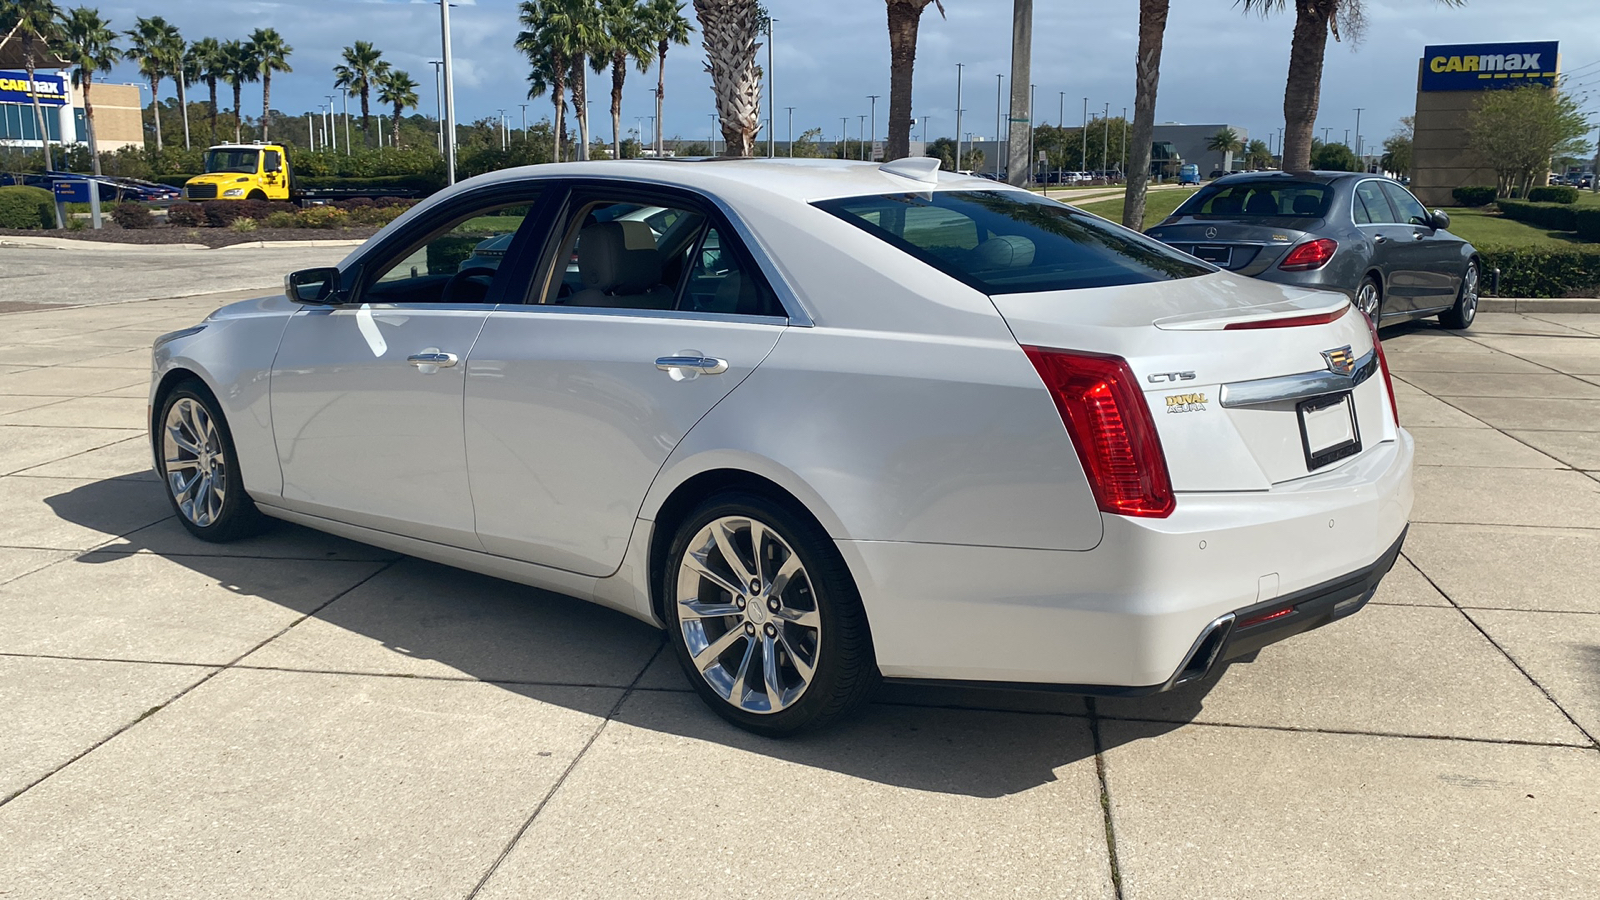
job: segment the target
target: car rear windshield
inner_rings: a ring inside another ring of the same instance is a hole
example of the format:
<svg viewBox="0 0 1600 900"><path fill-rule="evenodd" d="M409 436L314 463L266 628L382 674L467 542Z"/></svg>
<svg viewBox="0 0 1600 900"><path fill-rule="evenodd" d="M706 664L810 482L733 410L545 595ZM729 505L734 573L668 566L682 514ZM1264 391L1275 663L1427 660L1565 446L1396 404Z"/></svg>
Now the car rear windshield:
<svg viewBox="0 0 1600 900"><path fill-rule="evenodd" d="M1150 239L1089 214L1019 191L964 190L865 196L818 201L815 205L985 293L996 294L1050 291L1165 281L1202 275L1216 270Z"/></svg>
<svg viewBox="0 0 1600 900"><path fill-rule="evenodd" d="M1232 219L1286 217L1297 218L1322 218L1327 212L1333 193L1330 186L1324 183L1273 179L1269 180L1241 181L1209 185L1194 194L1176 210L1175 215Z"/></svg>

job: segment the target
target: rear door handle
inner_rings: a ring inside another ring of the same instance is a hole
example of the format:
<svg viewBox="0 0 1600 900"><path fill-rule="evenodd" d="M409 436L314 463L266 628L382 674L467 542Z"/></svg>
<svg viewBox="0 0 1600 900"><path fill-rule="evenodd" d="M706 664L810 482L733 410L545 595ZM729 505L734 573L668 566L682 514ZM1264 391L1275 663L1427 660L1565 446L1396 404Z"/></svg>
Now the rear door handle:
<svg viewBox="0 0 1600 900"><path fill-rule="evenodd" d="M727 360L710 357L689 355L662 356L655 361L656 367L661 370L671 372L675 370L682 371L693 371L707 375L721 374L727 371L729 366Z"/></svg>
<svg viewBox="0 0 1600 900"><path fill-rule="evenodd" d="M1374 238L1374 243L1383 243L1388 240L1385 235L1381 234L1377 234Z"/></svg>
<svg viewBox="0 0 1600 900"><path fill-rule="evenodd" d="M454 367L459 362L459 358L456 354L430 349L408 356L407 362L426 373L442 368Z"/></svg>

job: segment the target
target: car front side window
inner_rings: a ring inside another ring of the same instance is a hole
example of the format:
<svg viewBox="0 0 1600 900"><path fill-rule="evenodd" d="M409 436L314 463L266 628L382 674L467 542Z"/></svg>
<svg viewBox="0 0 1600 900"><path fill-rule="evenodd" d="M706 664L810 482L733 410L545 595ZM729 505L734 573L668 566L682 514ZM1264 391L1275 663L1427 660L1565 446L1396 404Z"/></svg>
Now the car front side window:
<svg viewBox="0 0 1600 900"><path fill-rule="evenodd" d="M499 202L478 207L455 216L446 224L433 229L421 242L412 244L398 257L377 265L362 296L366 301L388 303L485 303L518 230L522 228L534 204L530 198L514 203Z"/></svg>
<svg viewBox="0 0 1600 900"><path fill-rule="evenodd" d="M1399 214L1401 220L1413 225L1430 226L1430 221L1426 208L1401 186L1390 183L1381 183L1382 190Z"/></svg>

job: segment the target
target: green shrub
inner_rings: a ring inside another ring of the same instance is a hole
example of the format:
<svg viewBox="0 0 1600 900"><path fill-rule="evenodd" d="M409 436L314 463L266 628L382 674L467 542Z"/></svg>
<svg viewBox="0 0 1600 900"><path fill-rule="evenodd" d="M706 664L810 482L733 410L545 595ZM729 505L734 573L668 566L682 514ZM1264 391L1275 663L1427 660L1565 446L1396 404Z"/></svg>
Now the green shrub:
<svg viewBox="0 0 1600 900"><path fill-rule="evenodd" d="M1481 246L1477 248L1485 272L1498 268L1501 272L1498 292L1500 296L1533 298L1579 296L1595 297L1600 290L1600 247L1574 246L1569 248Z"/></svg>
<svg viewBox="0 0 1600 900"><path fill-rule="evenodd" d="M245 201L223 200L212 200L199 204L203 212L206 224L212 227L226 227L230 225L236 220L244 216L246 210L244 206Z"/></svg>
<svg viewBox="0 0 1600 900"><path fill-rule="evenodd" d="M299 210L296 214L296 227L328 229L338 228L347 223L348 215L345 211L332 206L315 206Z"/></svg>
<svg viewBox="0 0 1600 900"><path fill-rule="evenodd" d="M1579 198L1579 193L1576 187L1565 185L1551 185L1531 188L1528 192L1527 199L1531 202L1540 202L1564 204L1576 204Z"/></svg>
<svg viewBox="0 0 1600 900"><path fill-rule="evenodd" d="M292 211L275 211L268 214L261 223L268 228L289 228L296 227L297 222L296 213Z"/></svg>
<svg viewBox="0 0 1600 900"><path fill-rule="evenodd" d="M1600 243L1600 207L1579 208L1575 211L1576 229L1579 239L1586 241Z"/></svg>
<svg viewBox="0 0 1600 900"><path fill-rule="evenodd" d="M194 227L206 225L206 217L203 209L200 204L185 202L175 202L168 208L167 220L170 225L180 227Z"/></svg>
<svg viewBox="0 0 1600 900"><path fill-rule="evenodd" d="M387 224L409 209L409 205L392 205L390 206L372 206L351 208L347 212L351 224L372 226L373 225L381 226Z"/></svg>
<svg viewBox="0 0 1600 900"><path fill-rule="evenodd" d="M246 217L241 217L233 220L229 227L232 230L238 232L252 232L257 230L258 225L255 219Z"/></svg>
<svg viewBox="0 0 1600 900"><path fill-rule="evenodd" d="M1562 231L1575 231L1577 227L1574 207L1561 204L1543 203L1503 199L1496 202L1502 214L1509 218L1547 229Z"/></svg>
<svg viewBox="0 0 1600 900"><path fill-rule="evenodd" d="M1452 196L1458 205L1465 207L1479 207L1487 205L1495 200L1496 188L1487 186L1464 186L1452 189Z"/></svg>
<svg viewBox="0 0 1600 900"><path fill-rule="evenodd" d="M114 206L111 213L112 219L121 227L127 229L134 229L150 227L154 222L149 208L140 203L131 201L123 201Z"/></svg>
<svg viewBox="0 0 1600 900"><path fill-rule="evenodd" d="M54 198L51 192L40 188L21 185L0 187L0 228L17 229L47 229L54 227Z"/></svg>

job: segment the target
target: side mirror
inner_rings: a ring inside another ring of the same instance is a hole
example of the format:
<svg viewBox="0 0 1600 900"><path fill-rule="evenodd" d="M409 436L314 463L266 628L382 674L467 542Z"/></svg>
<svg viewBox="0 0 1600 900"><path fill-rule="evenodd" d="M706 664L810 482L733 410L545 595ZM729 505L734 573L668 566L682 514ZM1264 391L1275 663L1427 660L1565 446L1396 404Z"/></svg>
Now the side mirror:
<svg viewBox="0 0 1600 900"><path fill-rule="evenodd" d="M1449 215L1442 210L1436 209L1431 212L1430 219L1430 226L1437 230L1444 230L1448 229L1451 221Z"/></svg>
<svg viewBox="0 0 1600 900"><path fill-rule="evenodd" d="M275 154L267 156L264 166L264 172L279 172L282 168L282 163L280 157Z"/></svg>
<svg viewBox="0 0 1600 900"><path fill-rule="evenodd" d="M285 278L285 294L291 301L308 304L329 305L341 302L342 295L339 289L341 272L335 267L319 267L291 272Z"/></svg>

